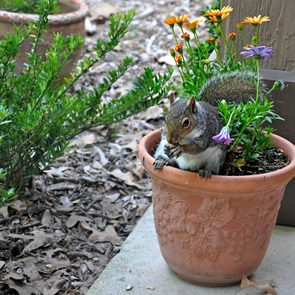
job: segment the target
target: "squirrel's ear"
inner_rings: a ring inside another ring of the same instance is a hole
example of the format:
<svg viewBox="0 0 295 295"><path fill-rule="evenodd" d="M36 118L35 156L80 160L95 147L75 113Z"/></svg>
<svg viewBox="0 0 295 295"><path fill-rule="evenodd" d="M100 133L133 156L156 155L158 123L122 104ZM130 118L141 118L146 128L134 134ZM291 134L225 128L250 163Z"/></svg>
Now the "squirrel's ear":
<svg viewBox="0 0 295 295"><path fill-rule="evenodd" d="M177 93L174 92L170 92L172 93L169 93L168 98L171 106L175 101L176 95L175 94Z"/></svg>
<svg viewBox="0 0 295 295"><path fill-rule="evenodd" d="M197 112L197 111L195 98L193 97L191 97L188 101L187 106L188 104L188 106L194 114L195 113Z"/></svg>

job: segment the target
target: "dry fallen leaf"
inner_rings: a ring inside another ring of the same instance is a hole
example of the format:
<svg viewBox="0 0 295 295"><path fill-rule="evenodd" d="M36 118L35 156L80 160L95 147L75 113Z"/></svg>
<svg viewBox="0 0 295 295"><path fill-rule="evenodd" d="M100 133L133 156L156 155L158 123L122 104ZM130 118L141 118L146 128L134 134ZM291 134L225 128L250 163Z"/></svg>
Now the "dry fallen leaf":
<svg viewBox="0 0 295 295"><path fill-rule="evenodd" d="M53 219L52 217L49 209L46 209L43 215L41 222L44 226L49 227L51 226Z"/></svg>
<svg viewBox="0 0 295 295"><path fill-rule="evenodd" d="M75 184L64 182L58 182L60 183L56 183L46 186L46 190L49 191L54 191L61 190L59 191L68 190L72 190L76 189L77 186Z"/></svg>
<svg viewBox="0 0 295 295"><path fill-rule="evenodd" d="M107 225L104 231L100 231L93 229L89 229L93 231L92 232L88 238L90 242L94 243L101 242L110 242L114 245L120 245L122 241L121 238L120 238L112 225ZM83 222L80 226L84 225L85 226Z"/></svg>
<svg viewBox="0 0 295 295"><path fill-rule="evenodd" d="M120 196L120 193L112 193L114 194L109 194L104 197L105 199L110 200L111 203L115 202Z"/></svg>
<svg viewBox="0 0 295 295"><path fill-rule="evenodd" d="M158 120L162 118L164 113L162 108L159 106L152 106L145 111L143 115L146 121L153 120Z"/></svg>
<svg viewBox="0 0 295 295"><path fill-rule="evenodd" d="M50 289L45 289L44 291L44 295L53 295L57 294L66 282L68 280L64 279L59 279L55 281L54 280L53 284Z"/></svg>
<svg viewBox="0 0 295 295"><path fill-rule="evenodd" d="M133 152L136 152L138 147L138 140L135 138L134 138L127 144L122 146L124 147L122 148L129 149Z"/></svg>
<svg viewBox="0 0 295 295"><path fill-rule="evenodd" d="M74 212L72 215L71 213L71 215L66 222L66 226L69 228L71 228L75 226L78 222L81 222L90 221L90 219L88 217L76 215Z"/></svg>
<svg viewBox="0 0 295 295"><path fill-rule="evenodd" d="M103 166L104 166L109 162L103 150L97 146L95 146L94 149L94 153L99 155L99 163Z"/></svg>
<svg viewBox="0 0 295 295"><path fill-rule="evenodd" d="M50 169L46 170L43 171L47 174L47 175L51 177L55 176L60 177L64 176L64 173L63 172L68 169L69 169L69 167L65 167L61 166L62 167L50 167Z"/></svg>
<svg viewBox="0 0 295 295"><path fill-rule="evenodd" d="M14 280L12 279L8 279L10 280L6 280L5 282L9 287L10 288L16 291L18 295L26 295L30 294L41 295L41 292L38 291L35 286L30 286ZM45 295L44 293L43 295Z"/></svg>
<svg viewBox="0 0 295 295"><path fill-rule="evenodd" d="M101 163L100 162L96 160L97 161L94 161L92 165L93 167L94 168L99 170L100 169L103 167Z"/></svg>
<svg viewBox="0 0 295 295"><path fill-rule="evenodd" d="M9 273L3 277L3 281L9 280L12 279L13 281L17 281L21 282L24 278L24 275L22 273L18 273L11 271L9 272L11 273Z"/></svg>
<svg viewBox="0 0 295 295"><path fill-rule="evenodd" d="M40 281L41 277L40 273L39 272L39 268L37 264L37 258L33 256L29 256L22 258L17 262L21 264L21 272L24 277L29 277L31 282Z"/></svg>
<svg viewBox="0 0 295 295"><path fill-rule="evenodd" d="M76 146L80 148L83 148L89 145L90 145L94 144L97 140L95 133L91 132L84 132L73 140L72 140L70 145L72 146Z"/></svg>
<svg viewBox="0 0 295 295"><path fill-rule="evenodd" d="M38 249L38 248L47 246L53 243L52 238L48 236L44 235L45 236L35 236L33 241L26 246L23 250L23 253L31 252L32 251Z"/></svg>
<svg viewBox="0 0 295 295"><path fill-rule="evenodd" d="M261 294L264 294L277 295L277 293L273 287L275 287L275 282L272 280L262 280L254 278L249 279L244 275L242 279L241 285L241 289L245 289L245 290L249 289L253 289L253 288L261 292ZM238 293L239 295L245 293ZM260 292L256 293L259 294L259 293Z"/></svg>
<svg viewBox="0 0 295 295"><path fill-rule="evenodd" d="M16 210L20 213L26 212L27 210L27 206L26 202L20 200L16 200L10 203L12 204L9 206Z"/></svg>
<svg viewBox="0 0 295 295"><path fill-rule="evenodd" d="M5 218L9 217L8 206L2 206L0 209L0 216L3 216Z"/></svg>
<svg viewBox="0 0 295 295"><path fill-rule="evenodd" d="M137 187L139 189L141 189L141 186L137 183L134 180L134 178L131 172L125 172L125 173L120 170L121 169L116 168L111 172L109 174L124 182L127 185Z"/></svg>

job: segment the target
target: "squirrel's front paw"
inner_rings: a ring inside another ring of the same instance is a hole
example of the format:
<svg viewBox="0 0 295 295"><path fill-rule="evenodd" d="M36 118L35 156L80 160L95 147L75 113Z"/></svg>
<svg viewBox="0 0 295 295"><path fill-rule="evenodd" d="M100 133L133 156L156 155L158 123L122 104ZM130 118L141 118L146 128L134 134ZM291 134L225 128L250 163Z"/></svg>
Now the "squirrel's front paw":
<svg viewBox="0 0 295 295"><path fill-rule="evenodd" d="M207 179L211 178L212 174L212 171L207 170L203 169L205 170L199 170L198 173L201 178Z"/></svg>
<svg viewBox="0 0 295 295"><path fill-rule="evenodd" d="M154 162L153 165L155 170L162 170L164 166L168 164L168 161L162 157L157 157Z"/></svg>
<svg viewBox="0 0 295 295"><path fill-rule="evenodd" d="M166 153L169 158L178 158L182 152L182 150L180 146L175 146L165 145L164 149L165 155Z"/></svg>

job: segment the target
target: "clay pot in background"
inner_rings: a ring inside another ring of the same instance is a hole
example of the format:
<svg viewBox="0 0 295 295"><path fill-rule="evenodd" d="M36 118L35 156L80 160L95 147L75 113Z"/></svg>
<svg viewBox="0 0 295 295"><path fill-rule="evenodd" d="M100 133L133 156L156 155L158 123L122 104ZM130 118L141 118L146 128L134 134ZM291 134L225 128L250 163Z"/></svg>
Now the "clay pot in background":
<svg viewBox="0 0 295 295"><path fill-rule="evenodd" d="M228 285L241 281L243 275L249 275L255 271L262 261L267 249L273 228L275 224L286 185L295 176L295 146L288 141L276 135L271 136L276 147L281 148L290 159L290 164L282 169L269 173L250 176L214 176L208 180L204 180L194 173L170 167L164 167L162 171L156 171L153 167L154 159L151 155L160 139L160 130L156 130L143 138L139 146L139 158L146 170L151 175L153 191L153 206L156 230L162 254L167 263L178 275L186 280L203 285Z"/></svg>
<svg viewBox="0 0 295 295"><path fill-rule="evenodd" d="M42 40L39 44L37 51L38 53L43 54L51 45L54 33L60 32L64 35L78 34L84 37L85 33L85 18L88 12L88 7L84 0L70 0L66 1L60 1L60 14L49 15L49 23L45 33L42 35ZM0 39L4 35L12 32L14 25L19 26L24 25L37 20L39 16L34 14L17 13L0 10ZM28 39L26 40L22 46L16 60L16 72L19 73L23 68L24 64L26 61L27 52L29 52L31 47ZM82 49L79 49L72 57L70 62L63 67L62 76L67 76L75 68L76 64L82 53Z"/></svg>

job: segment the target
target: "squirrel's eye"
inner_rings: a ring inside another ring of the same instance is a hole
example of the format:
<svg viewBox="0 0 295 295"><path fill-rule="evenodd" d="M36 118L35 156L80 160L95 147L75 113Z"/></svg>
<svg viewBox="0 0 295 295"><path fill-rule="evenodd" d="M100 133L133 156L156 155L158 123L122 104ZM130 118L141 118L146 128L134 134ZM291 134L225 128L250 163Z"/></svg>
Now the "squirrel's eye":
<svg viewBox="0 0 295 295"><path fill-rule="evenodd" d="M190 120L188 118L184 118L182 121L182 127L184 128L188 128L190 125Z"/></svg>

